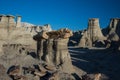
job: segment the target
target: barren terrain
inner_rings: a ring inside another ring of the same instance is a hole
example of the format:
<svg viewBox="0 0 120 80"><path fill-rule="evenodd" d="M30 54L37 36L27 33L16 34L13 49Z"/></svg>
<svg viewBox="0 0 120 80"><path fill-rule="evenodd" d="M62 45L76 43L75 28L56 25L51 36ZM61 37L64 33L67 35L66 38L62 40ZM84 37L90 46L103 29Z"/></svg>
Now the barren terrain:
<svg viewBox="0 0 120 80"><path fill-rule="evenodd" d="M102 75L101 79L102 77L103 79L101 80L119 80L120 72L120 63L119 65L120 59L120 54L119 54L120 52L119 51L115 51L111 49L98 48L86 49L82 49L81 47L81 49L77 47L69 47L69 51L71 55L72 59L72 62L75 67L76 65L78 69L79 68L81 70L81 74L89 73L87 74L101 73Z"/></svg>

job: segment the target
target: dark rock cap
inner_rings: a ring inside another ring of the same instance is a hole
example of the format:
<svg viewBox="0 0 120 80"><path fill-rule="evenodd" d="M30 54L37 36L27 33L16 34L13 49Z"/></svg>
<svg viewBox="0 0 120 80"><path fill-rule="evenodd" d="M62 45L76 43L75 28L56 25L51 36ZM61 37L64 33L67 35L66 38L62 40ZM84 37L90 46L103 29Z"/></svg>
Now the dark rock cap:
<svg viewBox="0 0 120 80"><path fill-rule="evenodd" d="M10 15L5 15L8 17L13 17L14 19L14 16L9 14Z"/></svg>
<svg viewBox="0 0 120 80"><path fill-rule="evenodd" d="M112 18L109 20L114 20L115 19L120 20L120 18L119 18L115 17L117 18Z"/></svg>
<svg viewBox="0 0 120 80"><path fill-rule="evenodd" d="M21 15L17 15L17 17L23 17Z"/></svg>

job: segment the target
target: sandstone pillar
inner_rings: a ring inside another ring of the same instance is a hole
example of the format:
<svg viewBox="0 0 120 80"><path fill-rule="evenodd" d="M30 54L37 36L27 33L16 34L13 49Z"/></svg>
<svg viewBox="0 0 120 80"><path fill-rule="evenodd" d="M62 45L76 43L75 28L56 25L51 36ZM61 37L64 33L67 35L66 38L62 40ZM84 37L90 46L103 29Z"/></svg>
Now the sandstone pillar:
<svg viewBox="0 0 120 80"><path fill-rule="evenodd" d="M36 41L37 39L38 47L37 45L38 54L39 58L43 60L45 62L51 66L55 67L66 73L72 73L74 71L73 68L70 55L68 49L68 45L67 47L68 43L69 37L72 36L72 32L70 30L66 29L60 29L62 30L48 32L44 32L44 31L37 35L38 36L33 37ZM44 39L45 41L42 40Z"/></svg>
<svg viewBox="0 0 120 80"><path fill-rule="evenodd" d="M55 59L54 60L55 54L55 53L53 49L54 49L53 45L54 47L54 42L53 44L54 40L52 39L47 39L45 43L44 44L44 53L42 59L46 61L48 64L53 65L54 65Z"/></svg>
<svg viewBox="0 0 120 80"><path fill-rule="evenodd" d="M113 33L117 33L117 34L120 38L120 18L113 18L110 20L109 31L109 35Z"/></svg>
<svg viewBox="0 0 120 80"><path fill-rule="evenodd" d="M42 39L38 41L37 42L37 56L41 61L41 57L43 56L43 46L44 40Z"/></svg>
<svg viewBox="0 0 120 80"><path fill-rule="evenodd" d="M46 32L42 32L44 31L40 32L36 35L32 37L34 38L33 39L37 42L37 56L41 61L41 57L43 56L43 53L46 53L46 39L48 39L48 35L47 37Z"/></svg>
<svg viewBox="0 0 120 80"><path fill-rule="evenodd" d="M17 16L16 27L21 27L21 16Z"/></svg>
<svg viewBox="0 0 120 80"><path fill-rule="evenodd" d="M8 19L8 25L9 29L14 28L15 28L15 25L14 16L10 15L7 15Z"/></svg>
<svg viewBox="0 0 120 80"><path fill-rule="evenodd" d="M67 73L71 73L73 70L71 59L70 55L68 51L67 42L68 44L68 39L58 39L54 42L56 43L56 47L55 54L56 54L55 61L55 65L60 67L62 71ZM69 67L66 67L67 66Z"/></svg>
<svg viewBox="0 0 120 80"><path fill-rule="evenodd" d="M87 28L88 34L89 34L92 41L93 42L98 39L104 38L100 28L99 21L99 19L97 18L91 18L93 19L89 19L88 26L88 30Z"/></svg>
<svg viewBox="0 0 120 80"><path fill-rule="evenodd" d="M0 15L0 28L7 28L8 24L7 26L8 21L8 17L7 19L6 15Z"/></svg>

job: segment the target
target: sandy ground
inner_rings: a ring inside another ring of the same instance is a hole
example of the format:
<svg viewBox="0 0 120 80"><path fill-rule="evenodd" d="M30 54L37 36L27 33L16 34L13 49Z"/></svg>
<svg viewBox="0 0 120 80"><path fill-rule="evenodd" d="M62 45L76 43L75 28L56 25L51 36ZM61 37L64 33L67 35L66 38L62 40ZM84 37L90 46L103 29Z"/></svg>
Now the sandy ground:
<svg viewBox="0 0 120 80"><path fill-rule="evenodd" d="M120 80L119 75L120 77L120 51L117 51L117 52L113 50L109 49L99 48L85 49L81 49L77 47L69 47L69 51L71 55L72 59L72 61L73 65L80 69L81 70L80 75L87 73L90 74L96 73L100 73L106 77L110 78L108 79L111 80Z"/></svg>

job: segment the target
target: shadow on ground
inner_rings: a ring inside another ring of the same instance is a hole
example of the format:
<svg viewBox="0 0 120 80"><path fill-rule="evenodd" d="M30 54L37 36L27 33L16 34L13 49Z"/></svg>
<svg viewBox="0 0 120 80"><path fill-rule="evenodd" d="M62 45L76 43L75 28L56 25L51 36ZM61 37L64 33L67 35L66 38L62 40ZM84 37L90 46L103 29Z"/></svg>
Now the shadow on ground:
<svg viewBox="0 0 120 80"><path fill-rule="evenodd" d="M72 59L73 66L74 64L77 67L90 74L97 73L101 73L110 78L108 79L111 80L119 80L120 72L120 52L109 49L83 49L71 47L70 49L69 47L69 51L71 55Z"/></svg>

